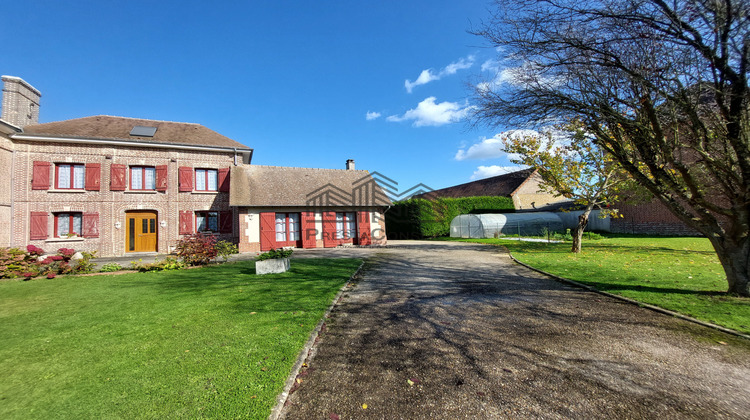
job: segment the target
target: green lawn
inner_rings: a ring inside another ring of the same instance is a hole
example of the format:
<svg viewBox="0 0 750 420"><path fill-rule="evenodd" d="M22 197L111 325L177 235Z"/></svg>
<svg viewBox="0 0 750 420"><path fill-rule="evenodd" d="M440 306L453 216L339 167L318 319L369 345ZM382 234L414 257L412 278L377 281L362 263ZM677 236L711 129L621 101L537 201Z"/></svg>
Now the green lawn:
<svg viewBox="0 0 750 420"><path fill-rule="evenodd" d="M252 261L181 271L37 279L27 282L15 280L0 282L0 415L1 419L178 418L267 418L300 350L335 295L362 261L351 259L293 260L291 272L277 275L256 276Z"/></svg>
<svg viewBox="0 0 750 420"><path fill-rule="evenodd" d="M644 237L611 235L601 240L584 240L582 254L570 254L571 243L554 244L491 239L473 239L464 241L498 244L507 247L515 258L531 266L556 275L590 285L600 290L627 297L750 334L750 299L726 295L727 285L723 270L708 240L704 238L684 237Z"/></svg>

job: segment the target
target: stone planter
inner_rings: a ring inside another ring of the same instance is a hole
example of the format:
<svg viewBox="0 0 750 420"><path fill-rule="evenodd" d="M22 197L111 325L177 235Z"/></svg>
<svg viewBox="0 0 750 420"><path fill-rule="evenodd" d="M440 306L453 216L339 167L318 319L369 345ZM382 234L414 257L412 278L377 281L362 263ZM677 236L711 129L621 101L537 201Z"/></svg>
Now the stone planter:
<svg viewBox="0 0 750 420"><path fill-rule="evenodd" d="M260 261L256 261L255 265L256 269L256 274L263 275L261 274L282 273L288 271L290 267L290 258L281 258L279 259L269 259Z"/></svg>

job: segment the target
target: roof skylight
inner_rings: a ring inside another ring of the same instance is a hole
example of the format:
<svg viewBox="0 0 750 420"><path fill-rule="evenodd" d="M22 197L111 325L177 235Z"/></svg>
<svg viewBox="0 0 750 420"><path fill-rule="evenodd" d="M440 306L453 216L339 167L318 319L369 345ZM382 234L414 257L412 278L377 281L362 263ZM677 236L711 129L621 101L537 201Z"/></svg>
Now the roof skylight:
<svg viewBox="0 0 750 420"><path fill-rule="evenodd" d="M130 133L131 136L148 137L153 137L158 127L144 126L134 126Z"/></svg>

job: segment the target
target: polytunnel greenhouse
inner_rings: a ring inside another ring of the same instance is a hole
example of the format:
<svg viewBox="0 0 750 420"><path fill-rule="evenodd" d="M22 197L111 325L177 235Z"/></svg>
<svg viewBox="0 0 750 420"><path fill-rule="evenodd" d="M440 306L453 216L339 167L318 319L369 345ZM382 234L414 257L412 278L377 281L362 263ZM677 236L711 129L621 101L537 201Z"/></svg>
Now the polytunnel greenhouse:
<svg viewBox="0 0 750 420"><path fill-rule="evenodd" d="M539 212L496 214L466 214L455 217L452 221L450 227L450 236L460 238L495 238L503 236L539 236L547 232L563 232L576 226L578 217L583 211L575 211L563 213ZM598 217L600 211L592 211L590 215L587 230L609 231L609 218L602 219Z"/></svg>

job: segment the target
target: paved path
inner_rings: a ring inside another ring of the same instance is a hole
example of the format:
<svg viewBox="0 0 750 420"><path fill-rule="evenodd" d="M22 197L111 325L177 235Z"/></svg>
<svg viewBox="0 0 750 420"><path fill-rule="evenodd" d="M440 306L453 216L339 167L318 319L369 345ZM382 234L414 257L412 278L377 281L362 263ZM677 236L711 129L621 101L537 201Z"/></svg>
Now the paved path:
<svg viewBox="0 0 750 420"><path fill-rule="evenodd" d="M396 246L375 251L359 280L333 311L297 390L292 394L282 415L287 419L333 419L618 418L750 418L750 342L613 299L558 283L517 265L496 248L476 244L393 241Z"/></svg>

